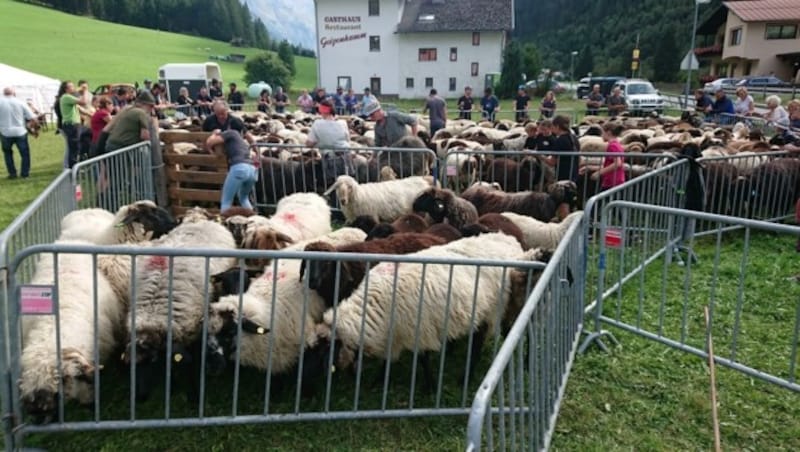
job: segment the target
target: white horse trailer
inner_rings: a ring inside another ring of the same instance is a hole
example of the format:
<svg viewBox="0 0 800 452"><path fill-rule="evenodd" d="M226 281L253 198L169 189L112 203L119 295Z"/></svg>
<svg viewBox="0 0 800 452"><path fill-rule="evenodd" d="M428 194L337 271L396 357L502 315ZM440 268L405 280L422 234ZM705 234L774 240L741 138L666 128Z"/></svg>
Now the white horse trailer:
<svg viewBox="0 0 800 452"><path fill-rule="evenodd" d="M160 83L166 85L167 97L170 102L177 101L180 87L186 87L191 98L195 98L200 88L210 86L212 80L216 79L222 83L221 69L217 63L205 62L207 63L175 63L163 65L159 68L158 77Z"/></svg>

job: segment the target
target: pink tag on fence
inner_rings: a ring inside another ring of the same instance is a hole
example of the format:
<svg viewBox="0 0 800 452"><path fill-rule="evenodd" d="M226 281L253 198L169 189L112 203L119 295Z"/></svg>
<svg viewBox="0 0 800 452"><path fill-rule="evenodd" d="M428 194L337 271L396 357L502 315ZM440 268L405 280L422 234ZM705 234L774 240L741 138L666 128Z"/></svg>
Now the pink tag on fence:
<svg viewBox="0 0 800 452"><path fill-rule="evenodd" d="M75 197L76 201L80 202L82 199L82 188L80 184L77 184L75 188Z"/></svg>
<svg viewBox="0 0 800 452"><path fill-rule="evenodd" d="M623 233L621 229L614 228L610 228L606 230L605 237L605 242L606 246L614 248L620 248L623 244Z"/></svg>
<svg viewBox="0 0 800 452"><path fill-rule="evenodd" d="M20 310L23 315L28 314L54 314L54 302L53 298L54 286L20 286Z"/></svg>
<svg viewBox="0 0 800 452"><path fill-rule="evenodd" d="M448 165L446 168L446 175L449 176L456 176L457 174L457 167Z"/></svg>

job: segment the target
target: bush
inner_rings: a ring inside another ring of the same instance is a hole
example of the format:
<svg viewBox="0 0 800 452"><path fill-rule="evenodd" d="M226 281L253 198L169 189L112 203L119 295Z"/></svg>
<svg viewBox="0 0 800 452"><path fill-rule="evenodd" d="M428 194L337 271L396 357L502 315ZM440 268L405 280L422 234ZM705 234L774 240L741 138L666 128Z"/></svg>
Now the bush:
<svg viewBox="0 0 800 452"><path fill-rule="evenodd" d="M265 52L248 59L245 64L245 74L244 78L245 82L249 84L264 81L274 88L279 86L283 87L284 91L289 91L292 80L291 73L284 63L273 53L269 52Z"/></svg>

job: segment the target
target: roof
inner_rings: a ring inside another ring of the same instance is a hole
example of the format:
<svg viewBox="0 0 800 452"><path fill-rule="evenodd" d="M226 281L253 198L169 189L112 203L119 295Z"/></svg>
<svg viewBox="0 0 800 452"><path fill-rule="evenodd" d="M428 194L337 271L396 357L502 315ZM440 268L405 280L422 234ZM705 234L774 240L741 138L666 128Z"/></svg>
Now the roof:
<svg viewBox="0 0 800 452"><path fill-rule="evenodd" d="M744 22L763 22L770 21L781 22L800 21L800 0L751 0L747 1L727 1L722 3Z"/></svg>
<svg viewBox="0 0 800 452"><path fill-rule="evenodd" d="M513 29L513 0L405 0L402 17L398 26L398 32L402 33L419 32L475 31L509 31Z"/></svg>

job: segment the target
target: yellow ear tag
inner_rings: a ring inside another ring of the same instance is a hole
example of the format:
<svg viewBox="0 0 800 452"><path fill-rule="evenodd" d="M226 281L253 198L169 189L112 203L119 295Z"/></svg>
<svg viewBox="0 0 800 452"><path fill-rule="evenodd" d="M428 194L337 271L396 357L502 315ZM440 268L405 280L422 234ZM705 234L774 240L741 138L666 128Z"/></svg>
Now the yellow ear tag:
<svg viewBox="0 0 800 452"><path fill-rule="evenodd" d="M126 356L126 354L124 351L121 355L120 359L123 360L125 360Z"/></svg>
<svg viewBox="0 0 800 452"><path fill-rule="evenodd" d="M331 373L335 373L336 371L336 367L337 366L333 365L331 367Z"/></svg>
<svg viewBox="0 0 800 452"><path fill-rule="evenodd" d="M262 327L258 327L257 332L257 334L261 335L265 334L265 329Z"/></svg>
<svg viewBox="0 0 800 452"><path fill-rule="evenodd" d="M179 353L174 356L174 361L177 362L181 362L183 358L182 354Z"/></svg>
<svg viewBox="0 0 800 452"><path fill-rule="evenodd" d="M103 366L102 364L98 366L98 369L102 371L104 368L104 364Z"/></svg>

